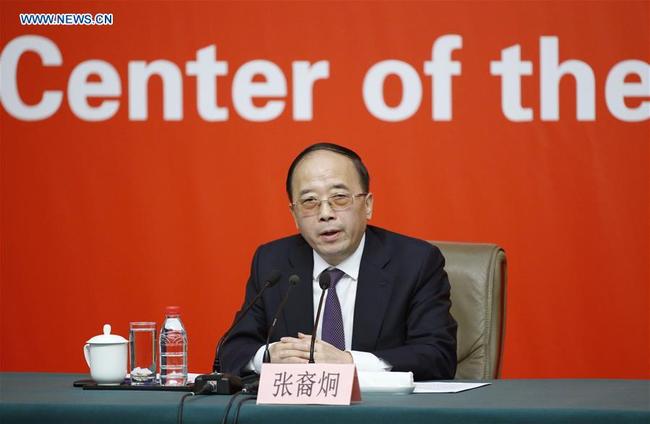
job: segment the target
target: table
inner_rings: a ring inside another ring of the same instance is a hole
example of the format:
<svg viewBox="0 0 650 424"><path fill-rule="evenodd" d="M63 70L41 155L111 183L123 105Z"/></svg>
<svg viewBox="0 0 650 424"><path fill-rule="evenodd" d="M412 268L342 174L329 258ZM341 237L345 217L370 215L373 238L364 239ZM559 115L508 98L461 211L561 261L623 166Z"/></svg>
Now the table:
<svg viewBox="0 0 650 424"><path fill-rule="evenodd" d="M252 401L242 405L239 423L294 423L327 424L350 423L378 424L427 423L443 424L450 423L583 423L587 424L610 423L650 423L650 380L494 380L490 386L455 394L414 394L408 395L362 394L362 403L349 406L302 406L256 405ZM85 390L72 387L72 382L89 376L79 374L18 373L0 373L0 420L1 424L18 423L138 423L176 423L178 402L183 392L169 392ZM230 396L197 396L186 399L182 423L220 423Z"/></svg>

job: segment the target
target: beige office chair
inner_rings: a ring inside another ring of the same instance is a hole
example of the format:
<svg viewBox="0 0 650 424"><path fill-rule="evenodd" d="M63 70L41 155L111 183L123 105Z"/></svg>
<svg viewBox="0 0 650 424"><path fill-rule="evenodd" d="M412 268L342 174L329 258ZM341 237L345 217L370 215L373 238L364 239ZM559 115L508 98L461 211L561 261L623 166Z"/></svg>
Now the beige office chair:
<svg viewBox="0 0 650 424"><path fill-rule="evenodd" d="M506 257L503 249L493 244L486 244L430 241L440 249L446 260L445 270L447 271L451 286L452 315L458 323L457 344L457 357L458 363L455 379L493 379L499 377L501 356L504 332L505 316L506 270Z"/></svg>

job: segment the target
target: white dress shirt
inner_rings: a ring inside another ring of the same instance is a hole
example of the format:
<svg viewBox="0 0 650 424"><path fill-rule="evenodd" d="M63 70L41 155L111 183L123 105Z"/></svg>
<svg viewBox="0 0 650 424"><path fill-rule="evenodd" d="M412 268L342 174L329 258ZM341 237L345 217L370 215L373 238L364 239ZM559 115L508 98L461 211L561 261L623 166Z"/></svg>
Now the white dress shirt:
<svg viewBox="0 0 650 424"><path fill-rule="evenodd" d="M341 305L345 339L345 349L350 352L358 371L390 371L392 366L371 353L351 350L355 306L358 278L361 260L365 243L365 233L355 252L339 264L335 266L328 264L317 252L313 250L313 308L315 320L322 290L318 281L320 274L328 268L337 268L346 273L338 282L335 288ZM254 357L245 368L260 373L265 347L264 345L259 348ZM322 316L324 309L324 304L316 333L317 339L321 339L322 329Z"/></svg>

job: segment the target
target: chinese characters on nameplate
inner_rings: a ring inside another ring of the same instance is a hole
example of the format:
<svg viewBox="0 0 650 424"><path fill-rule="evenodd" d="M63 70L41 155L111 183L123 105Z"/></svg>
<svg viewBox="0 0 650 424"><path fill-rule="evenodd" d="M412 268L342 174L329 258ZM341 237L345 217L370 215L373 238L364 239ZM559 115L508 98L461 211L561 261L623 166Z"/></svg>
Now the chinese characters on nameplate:
<svg viewBox="0 0 650 424"><path fill-rule="evenodd" d="M348 405L352 402L361 400L360 390L355 364L273 364L267 363L262 365L257 402L259 404L312 404L335 405Z"/></svg>

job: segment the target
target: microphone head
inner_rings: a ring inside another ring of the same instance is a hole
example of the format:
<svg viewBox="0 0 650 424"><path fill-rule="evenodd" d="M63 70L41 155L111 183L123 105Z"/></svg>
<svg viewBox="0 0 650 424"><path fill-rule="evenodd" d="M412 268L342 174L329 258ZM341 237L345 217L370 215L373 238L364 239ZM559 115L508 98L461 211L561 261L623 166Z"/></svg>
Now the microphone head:
<svg viewBox="0 0 650 424"><path fill-rule="evenodd" d="M320 274L319 279L319 284L322 290L326 290L330 287L331 281L331 277L329 272L324 271Z"/></svg>
<svg viewBox="0 0 650 424"><path fill-rule="evenodd" d="M281 277L281 273L277 269L273 269L268 275L266 279L264 280L269 288L274 286L277 284Z"/></svg>
<svg viewBox="0 0 650 424"><path fill-rule="evenodd" d="M300 277L295 274L292 274L289 278L289 282L290 286L294 286L298 284L300 281Z"/></svg>

